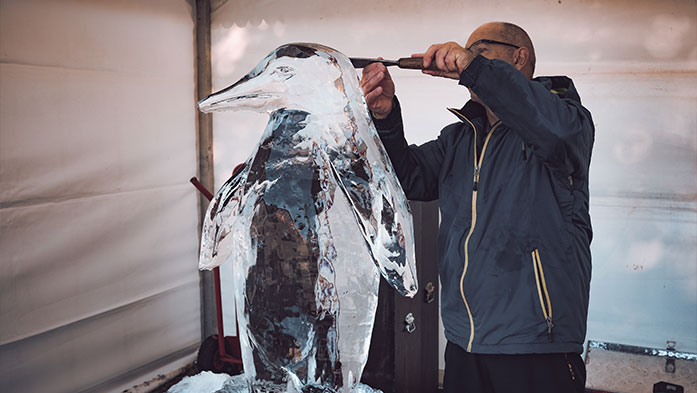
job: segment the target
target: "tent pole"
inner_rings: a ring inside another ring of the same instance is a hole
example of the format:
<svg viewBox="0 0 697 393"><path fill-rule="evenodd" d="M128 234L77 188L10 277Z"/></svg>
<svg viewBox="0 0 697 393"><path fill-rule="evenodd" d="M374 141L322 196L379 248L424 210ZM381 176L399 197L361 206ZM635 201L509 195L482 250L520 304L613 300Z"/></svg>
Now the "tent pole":
<svg viewBox="0 0 697 393"><path fill-rule="evenodd" d="M196 103L210 94L212 89L211 64L211 7L210 0L195 0L195 45ZM197 114L196 130L197 156L198 167L197 176L205 187L210 190L214 190L213 143L212 116L196 110ZM214 285L213 273L209 271L201 271L200 277L202 340L216 332L216 319ZM199 211L199 239L206 209L209 203L203 195L199 195L198 203Z"/></svg>

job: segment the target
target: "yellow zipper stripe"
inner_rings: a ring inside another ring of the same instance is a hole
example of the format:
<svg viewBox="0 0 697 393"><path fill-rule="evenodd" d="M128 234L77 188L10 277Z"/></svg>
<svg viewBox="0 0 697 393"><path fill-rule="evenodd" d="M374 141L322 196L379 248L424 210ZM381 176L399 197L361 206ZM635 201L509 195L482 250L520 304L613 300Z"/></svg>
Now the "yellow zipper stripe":
<svg viewBox="0 0 697 393"><path fill-rule="evenodd" d="M534 274L540 303L544 318L546 319L548 318L547 311L544 305L545 304L542 292L539 276L537 260L536 256L537 250L535 250L531 253L534 270Z"/></svg>
<svg viewBox="0 0 697 393"><path fill-rule="evenodd" d="M539 253L539 249L535 249L536 260L539 267L540 277L542 284L542 286L547 303L547 307L548 313L547 317L552 320L552 311L551 300L547 289L546 282L541 261Z"/></svg>
<svg viewBox="0 0 697 393"><path fill-rule="evenodd" d="M460 291L461 295L466 307L469 319L470 327L470 335L467 348L467 352L471 351L471 347L474 336L474 332L473 317L464 293L463 285L464 279L468 266L468 244L471 236L473 232L474 225L476 224L476 199L477 191L474 191L472 198L472 221L470 230L466 238L464 247L465 251L465 260L463 272L461 276L460 283Z"/></svg>

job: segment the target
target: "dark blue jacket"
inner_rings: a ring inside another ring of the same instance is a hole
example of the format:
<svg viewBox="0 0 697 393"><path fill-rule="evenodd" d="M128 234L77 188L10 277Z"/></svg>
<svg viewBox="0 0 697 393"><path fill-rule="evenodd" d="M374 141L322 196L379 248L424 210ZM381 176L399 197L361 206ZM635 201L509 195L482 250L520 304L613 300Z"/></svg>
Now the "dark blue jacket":
<svg viewBox="0 0 697 393"><path fill-rule="evenodd" d="M414 200L439 200L441 219L438 241L439 271L442 286L441 311L447 339L471 352L515 354L526 353L582 352L585 338L591 268L590 244L592 233L589 211L588 173L594 137L594 125L589 111L583 107L571 80L565 77L537 78L531 81L507 63L478 56L461 75L460 84L470 88L501 120L489 128L483 106L470 100L461 110L450 109L461 121L444 128L437 139L418 146L408 146L404 138L399 102L387 119L374 121L408 198Z"/></svg>

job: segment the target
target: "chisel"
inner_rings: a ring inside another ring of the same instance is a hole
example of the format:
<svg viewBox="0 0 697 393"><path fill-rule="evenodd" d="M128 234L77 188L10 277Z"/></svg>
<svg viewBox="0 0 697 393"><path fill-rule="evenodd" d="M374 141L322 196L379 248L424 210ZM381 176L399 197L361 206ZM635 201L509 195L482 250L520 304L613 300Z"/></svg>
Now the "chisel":
<svg viewBox="0 0 697 393"><path fill-rule="evenodd" d="M397 60L388 60L373 58L350 58L352 65L356 68L363 68L367 66L372 63L378 62L383 64L386 66L396 66L400 68L407 69L424 69L422 57L408 57L406 58L401 58ZM431 70L438 70L434 63L426 69Z"/></svg>

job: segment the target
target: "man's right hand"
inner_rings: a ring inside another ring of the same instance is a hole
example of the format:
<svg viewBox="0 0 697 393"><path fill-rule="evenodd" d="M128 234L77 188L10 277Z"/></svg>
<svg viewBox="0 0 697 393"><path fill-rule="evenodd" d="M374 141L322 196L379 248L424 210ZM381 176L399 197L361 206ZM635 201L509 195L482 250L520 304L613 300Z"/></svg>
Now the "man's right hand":
<svg viewBox="0 0 697 393"><path fill-rule="evenodd" d="M382 63L372 63L363 69L361 80L361 87L366 100L367 105L375 118L382 119L387 117L393 109L393 100L395 93L395 86L387 69Z"/></svg>

